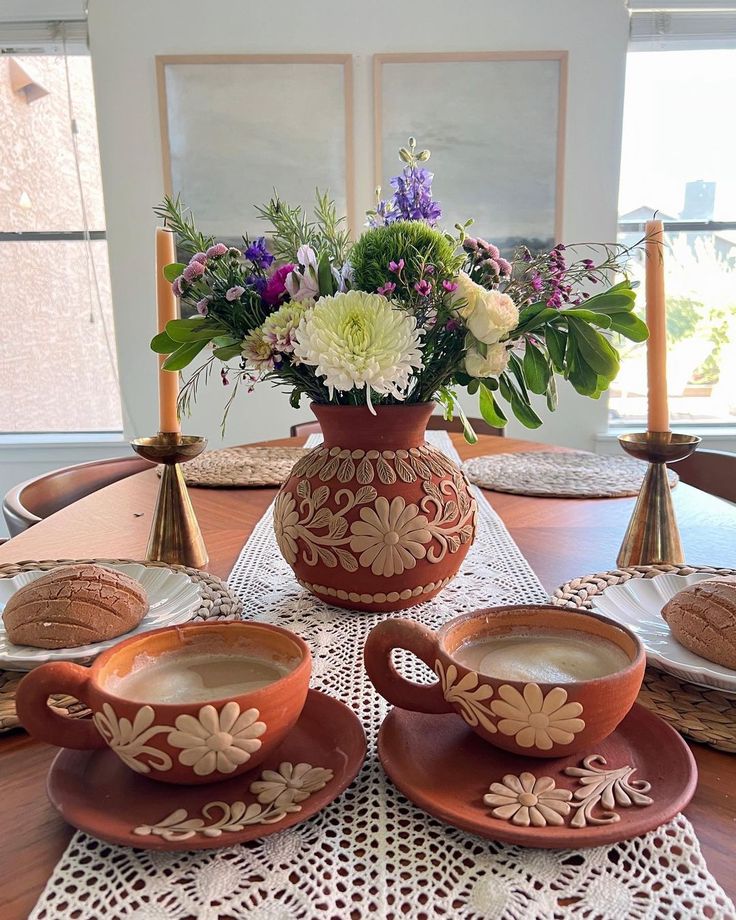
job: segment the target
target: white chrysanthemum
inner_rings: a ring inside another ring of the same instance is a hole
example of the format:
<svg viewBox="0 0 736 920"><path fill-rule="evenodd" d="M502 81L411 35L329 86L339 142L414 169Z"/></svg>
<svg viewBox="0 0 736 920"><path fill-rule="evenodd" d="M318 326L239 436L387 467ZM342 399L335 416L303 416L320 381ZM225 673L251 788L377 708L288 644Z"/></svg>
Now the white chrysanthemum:
<svg viewBox="0 0 736 920"><path fill-rule="evenodd" d="M413 372L422 368L420 336L415 317L394 307L384 296L358 291L351 291L321 298L302 320L296 333L294 353L303 363L315 367L317 376L323 377L332 397L334 390L345 391L365 387L367 403L372 412L371 390L401 400L405 398Z"/></svg>
<svg viewBox="0 0 736 920"><path fill-rule="evenodd" d="M478 341L488 345L495 344L518 324L519 310L511 297L496 290L488 290L475 282L465 272L460 272L455 280L458 286L453 298L458 307L457 313L464 321L467 328Z"/></svg>
<svg viewBox="0 0 736 920"><path fill-rule="evenodd" d="M242 353L244 358L252 367L261 372L266 372L273 370L276 358L281 359L276 354L270 342L265 339L263 332L263 327L258 327L250 332L242 341Z"/></svg>

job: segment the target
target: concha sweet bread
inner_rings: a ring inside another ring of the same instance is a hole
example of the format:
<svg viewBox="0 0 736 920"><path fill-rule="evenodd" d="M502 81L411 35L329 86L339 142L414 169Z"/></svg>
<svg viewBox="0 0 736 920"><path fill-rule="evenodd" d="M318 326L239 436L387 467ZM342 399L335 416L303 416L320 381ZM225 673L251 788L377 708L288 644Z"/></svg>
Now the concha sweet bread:
<svg viewBox="0 0 736 920"><path fill-rule="evenodd" d="M75 564L57 568L19 589L8 602L3 613L3 620L9 640L15 644L50 649L77 647L117 637L133 629L140 623L148 609L148 598L141 584L123 573L92 564Z"/></svg>
<svg viewBox="0 0 736 920"><path fill-rule="evenodd" d="M678 592L663 608L662 615L678 642L693 652L710 661L736 670L736 577L730 576L700 581Z"/></svg>

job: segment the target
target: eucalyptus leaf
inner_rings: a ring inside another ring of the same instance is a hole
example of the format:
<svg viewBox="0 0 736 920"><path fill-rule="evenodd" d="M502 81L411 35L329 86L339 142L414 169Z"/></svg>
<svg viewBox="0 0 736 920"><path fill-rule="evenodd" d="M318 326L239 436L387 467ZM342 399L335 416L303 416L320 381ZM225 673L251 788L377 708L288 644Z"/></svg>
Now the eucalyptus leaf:
<svg viewBox="0 0 736 920"><path fill-rule="evenodd" d="M637 316L633 314L626 313L613 316L611 330L616 332L634 342L642 342L647 340L649 336L649 330L644 321Z"/></svg>
<svg viewBox="0 0 736 920"><path fill-rule="evenodd" d="M555 326L549 325L545 331L545 341L554 369L561 373L565 371L565 360L567 340L567 334Z"/></svg>
<svg viewBox="0 0 736 920"><path fill-rule="evenodd" d="M490 426L497 428L503 428L507 423L507 418L497 404L491 391L485 385L481 385L480 391L479 404L480 411L483 418Z"/></svg>
<svg viewBox="0 0 736 920"><path fill-rule="evenodd" d="M166 280L172 283L181 275L186 267L186 264L175 262L177 263L171 263L163 268L163 275Z"/></svg>
<svg viewBox="0 0 736 920"><path fill-rule="evenodd" d="M552 372L546 357L540 349L527 339L522 365L524 376L528 389L534 393L540 395L546 392L548 382Z"/></svg>
<svg viewBox="0 0 736 920"><path fill-rule="evenodd" d="M620 365L618 353L606 338L585 322L568 316L568 326L571 336L574 332L577 347L581 356L593 371L611 380L617 375Z"/></svg>
<svg viewBox="0 0 736 920"><path fill-rule="evenodd" d="M582 308L574 308L565 311L561 311L562 315L572 317L588 323L593 324L606 329L611 328L613 320L607 313L601 312L600 313Z"/></svg>
<svg viewBox="0 0 736 920"><path fill-rule="evenodd" d="M207 345L207 341L199 341L180 345L180 347L167 358L163 364L163 368L168 371L178 371L187 366Z"/></svg>
<svg viewBox="0 0 736 920"><path fill-rule="evenodd" d="M214 356L223 361L227 361L242 354L242 347L240 343L222 346L215 348L213 352Z"/></svg>
<svg viewBox="0 0 736 920"><path fill-rule="evenodd" d="M519 391L520 398L528 404L530 403L522 364L519 358L513 352L509 352L509 368L517 382Z"/></svg>
<svg viewBox="0 0 736 920"><path fill-rule="evenodd" d="M541 427L542 421L531 406L522 400L516 390L511 390L511 408L518 421L526 427L530 429Z"/></svg>

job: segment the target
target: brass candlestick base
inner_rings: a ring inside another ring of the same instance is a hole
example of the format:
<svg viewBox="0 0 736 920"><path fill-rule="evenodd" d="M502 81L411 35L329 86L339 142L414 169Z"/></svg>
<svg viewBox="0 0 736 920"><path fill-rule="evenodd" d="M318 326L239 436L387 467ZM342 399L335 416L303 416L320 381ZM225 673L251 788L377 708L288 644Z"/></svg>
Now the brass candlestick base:
<svg viewBox="0 0 736 920"><path fill-rule="evenodd" d="M657 564L683 564L685 560L675 516L665 464L681 460L691 455L701 441L699 437L668 432L642 432L618 436L619 443L628 454L649 464L632 516L617 558L617 566L622 567Z"/></svg>
<svg viewBox="0 0 736 920"><path fill-rule="evenodd" d="M154 437L134 439L131 443L133 448L141 457L163 466L159 489L146 554L146 560L179 564L201 569L208 561L207 552L181 470L180 464L198 456L206 448L207 440L201 437L160 432Z"/></svg>

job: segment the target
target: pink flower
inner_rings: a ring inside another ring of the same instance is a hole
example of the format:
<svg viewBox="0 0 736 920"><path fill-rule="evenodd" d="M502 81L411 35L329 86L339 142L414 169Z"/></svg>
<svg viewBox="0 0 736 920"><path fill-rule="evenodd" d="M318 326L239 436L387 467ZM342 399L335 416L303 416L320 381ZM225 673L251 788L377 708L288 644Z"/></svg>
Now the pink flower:
<svg viewBox="0 0 736 920"><path fill-rule="evenodd" d="M378 288L377 289L377 293L385 296L389 296L394 292L396 288L396 284L392 282L387 282Z"/></svg>
<svg viewBox="0 0 736 920"><path fill-rule="evenodd" d="M223 367L220 372L221 376L221 381L223 386L229 386L230 382L228 376L228 369Z"/></svg>
<svg viewBox="0 0 736 920"><path fill-rule="evenodd" d="M490 258L494 260L498 259L500 253L499 249L495 245L490 243L485 240L479 238L477 241L478 245Z"/></svg>
<svg viewBox="0 0 736 920"><path fill-rule="evenodd" d="M277 306L286 294L286 279L295 267L293 264L287 264L276 269L269 278L262 294L262 298L265 303L271 306Z"/></svg>
<svg viewBox="0 0 736 920"><path fill-rule="evenodd" d="M197 261L193 261L188 264L183 273L183 277L186 281L191 282L195 281L205 273L205 268L203 264Z"/></svg>
<svg viewBox="0 0 736 920"><path fill-rule="evenodd" d="M435 267L431 264L427 264L425 267L424 271L429 275L433 275L435 271Z"/></svg>
<svg viewBox="0 0 736 920"><path fill-rule="evenodd" d="M457 283L453 281L443 280L442 285L445 291L449 293L456 291L458 287Z"/></svg>
<svg viewBox="0 0 736 920"><path fill-rule="evenodd" d="M390 271L398 274L402 271L405 266L405 263L402 257L398 262L391 260L388 266Z"/></svg>
<svg viewBox="0 0 736 920"><path fill-rule="evenodd" d="M233 286L226 292L225 297L226 301L232 302L240 298L243 293L245 292L245 288L241 286Z"/></svg>
<svg viewBox="0 0 736 920"><path fill-rule="evenodd" d="M210 298L208 297L204 297L197 302L196 307L199 314L203 316L207 316Z"/></svg>
<svg viewBox="0 0 736 920"><path fill-rule="evenodd" d="M499 267L500 273L503 276L510 276L512 271L511 263L507 260L501 257L496 260Z"/></svg>
<svg viewBox="0 0 736 920"><path fill-rule="evenodd" d="M196 262L206 264L208 256L205 252L198 252L191 257L190 262Z"/></svg>
<svg viewBox="0 0 736 920"><path fill-rule="evenodd" d="M212 246L208 248L205 254L207 258L219 258L227 254L228 248L225 244L221 243L217 243Z"/></svg>
<svg viewBox="0 0 736 920"><path fill-rule="evenodd" d="M184 292L183 289L184 280L183 275L178 276L172 284L172 290L175 296L182 297Z"/></svg>
<svg viewBox="0 0 736 920"><path fill-rule="evenodd" d="M414 284L414 288L420 296L425 297L429 296L432 290L432 285L424 279Z"/></svg>

